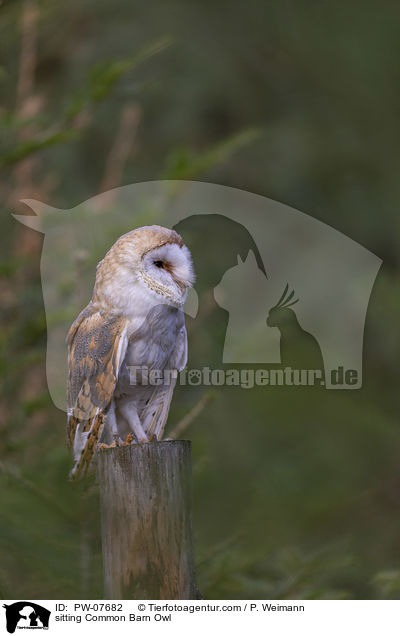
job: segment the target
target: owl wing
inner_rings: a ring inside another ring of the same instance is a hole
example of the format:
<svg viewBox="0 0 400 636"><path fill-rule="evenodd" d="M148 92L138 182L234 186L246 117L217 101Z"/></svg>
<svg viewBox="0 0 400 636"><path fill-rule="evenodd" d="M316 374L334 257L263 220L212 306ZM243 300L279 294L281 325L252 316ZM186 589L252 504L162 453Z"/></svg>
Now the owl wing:
<svg viewBox="0 0 400 636"><path fill-rule="evenodd" d="M68 423L68 438L73 451L75 463L70 475L74 480L87 472L103 430L105 416L110 405L116 385L121 364L125 356L128 342L127 331L127 320L121 317L106 317L89 304L77 318L71 327L68 336L68 361L69 371L67 389Z"/></svg>
<svg viewBox="0 0 400 636"><path fill-rule="evenodd" d="M147 404L139 415L144 429L150 440L154 439L161 440L168 416L174 389L176 385L177 378L170 377L170 382L168 385L162 384L155 386ZM187 360L187 334L185 326L180 329L175 348L167 365L168 368L180 371L186 366Z"/></svg>

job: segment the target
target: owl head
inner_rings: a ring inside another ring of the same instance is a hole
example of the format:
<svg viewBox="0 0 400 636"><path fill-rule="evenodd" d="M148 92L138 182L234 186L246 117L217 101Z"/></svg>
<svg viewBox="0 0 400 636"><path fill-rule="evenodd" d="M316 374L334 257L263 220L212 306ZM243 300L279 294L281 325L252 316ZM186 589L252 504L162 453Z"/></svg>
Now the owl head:
<svg viewBox="0 0 400 636"><path fill-rule="evenodd" d="M96 280L93 297L94 302L106 299L110 303L119 308L121 304L135 303L136 309L138 302L146 303L151 301L170 304L180 307L184 304L188 288L193 285L195 277L190 253L179 234L170 229L155 225L141 227L122 236L117 240L97 267Z"/></svg>

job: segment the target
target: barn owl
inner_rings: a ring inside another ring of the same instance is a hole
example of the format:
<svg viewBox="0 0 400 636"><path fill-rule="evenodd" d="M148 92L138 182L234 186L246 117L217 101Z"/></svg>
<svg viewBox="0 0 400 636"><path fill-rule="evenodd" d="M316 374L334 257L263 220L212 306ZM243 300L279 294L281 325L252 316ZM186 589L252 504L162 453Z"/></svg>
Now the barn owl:
<svg viewBox="0 0 400 636"><path fill-rule="evenodd" d="M98 265L92 299L75 320L68 333L68 364L69 370L67 392L68 420L68 435L74 458L71 478L75 480L86 473L96 450L100 444L139 442L161 440L169 410L177 374L169 374L169 382L153 386L145 382L144 374L136 373L136 381L132 384L131 367L162 371L181 371L187 363L187 336L182 308L189 288L194 283L194 272L190 253L177 232L155 225L138 228L120 237Z"/></svg>

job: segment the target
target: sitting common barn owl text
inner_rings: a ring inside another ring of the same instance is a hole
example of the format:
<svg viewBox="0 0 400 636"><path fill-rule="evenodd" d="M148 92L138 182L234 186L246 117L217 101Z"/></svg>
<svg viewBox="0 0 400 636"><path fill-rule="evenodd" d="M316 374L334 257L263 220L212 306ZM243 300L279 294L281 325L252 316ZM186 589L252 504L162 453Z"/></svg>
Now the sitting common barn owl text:
<svg viewBox="0 0 400 636"><path fill-rule="evenodd" d="M107 444L129 441L144 442L161 439L164 429L176 380L154 386L145 383L139 373L133 385L129 367L142 367L160 371L184 369L187 359L187 337L182 308L189 288L195 280L190 253L180 237L175 231L159 226L149 226L136 229L120 237L98 265L92 300L72 324L68 336L68 356L69 372L67 392L69 441L73 450L74 462L71 477L76 479L86 472L100 442Z"/></svg>

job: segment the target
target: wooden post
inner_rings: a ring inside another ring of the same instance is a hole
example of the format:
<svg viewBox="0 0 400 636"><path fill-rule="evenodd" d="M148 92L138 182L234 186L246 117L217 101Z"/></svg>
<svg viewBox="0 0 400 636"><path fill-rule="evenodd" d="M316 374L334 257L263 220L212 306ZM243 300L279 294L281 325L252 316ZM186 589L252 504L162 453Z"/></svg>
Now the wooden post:
<svg viewBox="0 0 400 636"><path fill-rule="evenodd" d="M201 598L195 583L192 526L191 476L191 442L186 440L155 442L118 447L98 452L98 477L100 490L104 581L106 599L190 599Z"/></svg>

